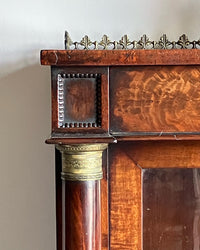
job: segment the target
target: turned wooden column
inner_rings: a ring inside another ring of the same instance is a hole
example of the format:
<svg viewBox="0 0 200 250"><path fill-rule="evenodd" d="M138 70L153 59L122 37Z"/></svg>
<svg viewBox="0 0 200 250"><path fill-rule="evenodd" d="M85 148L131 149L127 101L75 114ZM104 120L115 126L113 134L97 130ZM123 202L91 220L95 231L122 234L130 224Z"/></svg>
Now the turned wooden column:
<svg viewBox="0 0 200 250"><path fill-rule="evenodd" d="M101 237L101 202L100 181L102 178L102 152L107 147L107 143L114 141L113 137L108 135L108 129L109 125L108 118L108 67L68 67L65 63L57 67L51 66L52 94L52 130L51 137L45 142L57 145L57 149L61 152L62 156L62 174L61 172L62 184L58 177L56 179L56 203L57 225L57 250L101 250L103 244L108 246L108 237L106 216L103 217L103 234ZM60 169L60 159L58 159L57 169ZM101 244L101 238L103 243Z"/></svg>
<svg viewBox="0 0 200 250"><path fill-rule="evenodd" d="M101 217L100 182L103 176L102 169L102 151L107 148L107 144L71 144L73 145L68 145L56 146L62 152L62 171L61 175L62 181L62 219L63 223L62 236L62 250L101 250Z"/></svg>

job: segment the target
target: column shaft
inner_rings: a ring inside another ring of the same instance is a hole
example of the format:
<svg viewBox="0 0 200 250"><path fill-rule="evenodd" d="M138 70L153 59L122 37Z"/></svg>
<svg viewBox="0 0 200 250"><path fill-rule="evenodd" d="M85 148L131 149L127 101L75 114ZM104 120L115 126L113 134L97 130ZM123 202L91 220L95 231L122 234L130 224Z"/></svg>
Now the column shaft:
<svg viewBox="0 0 200 250"><path fill-rule="evenodd" d="M56 146L62 153L62 171L61 175L62 181L62 250L101 250L101 202L100 181L102 178L102 151L107 148L107 144L75 144L71 145Z"/></svg>

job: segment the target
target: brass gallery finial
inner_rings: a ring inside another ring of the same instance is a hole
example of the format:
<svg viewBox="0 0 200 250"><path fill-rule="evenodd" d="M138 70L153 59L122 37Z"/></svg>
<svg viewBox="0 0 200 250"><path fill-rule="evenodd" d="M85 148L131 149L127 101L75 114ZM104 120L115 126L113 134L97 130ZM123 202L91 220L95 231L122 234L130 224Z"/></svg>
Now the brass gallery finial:
<svg viewBox="0 0 200 250"><path fill-rule="evenodd" d="M188 38L185 34L179 37L178 41L169 41L166 35L167 34L163 34L160 38L159 41L152 41L145 35L143 35L139 41L134 40L130 40L127 35L125 35L118 41L111 41L107 35L103 35L101 41L93 41L86 35L84 36L80 42L73 42L69 35L69 34L66 30L65 35L65 49L68 50L79 50L83 49L88 50L107 50L107 49L111 50L124 49L122 50L131 49L200 49L200 39L191 41Z"/></svg>

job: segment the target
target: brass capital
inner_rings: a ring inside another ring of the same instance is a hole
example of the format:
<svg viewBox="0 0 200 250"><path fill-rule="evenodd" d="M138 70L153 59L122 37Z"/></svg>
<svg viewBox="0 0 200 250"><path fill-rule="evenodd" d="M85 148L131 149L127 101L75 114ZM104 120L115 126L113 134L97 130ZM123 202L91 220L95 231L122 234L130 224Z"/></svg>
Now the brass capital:
<svg viewBox="0 0 200 250"><path fill-rule="evenodd" d="M58 145L57 148L61 151L62 155L62 170L61 177L63 180L78 181L98 180L102 179L103 175L102 168L102 152L107 148L107 144L74 144L70 145Z"/></svg>

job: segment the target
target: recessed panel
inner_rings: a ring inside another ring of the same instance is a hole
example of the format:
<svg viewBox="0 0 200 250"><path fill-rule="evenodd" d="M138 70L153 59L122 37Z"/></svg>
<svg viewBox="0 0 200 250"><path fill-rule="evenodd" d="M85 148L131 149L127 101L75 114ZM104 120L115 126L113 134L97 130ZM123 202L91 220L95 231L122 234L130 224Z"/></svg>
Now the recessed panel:
<svg viewBox="0 0 200 250"><path fill-rule="evenodd" d="M70 79L66 79L64 83L64 99L65 113L64 111L65 118L65 122L80 122L84 121L88 123L89 122L96 122L96 102L95 104L96 98L96 79L92 78L90 79L85 78L81 79Z"/></svg>
<svg viewBox="0 0 200 250"><path fill-rule="evenodd" d="M97 94L100 83L100 75L96 74L66 74L62 75L58 75L58 111L59 127L96 127L100 126L100 122L101 104L101 92L99 96Z"/></svg>
<svg viewBox="0 0 200 250"><path fill-rule="evenodd" d="M200 169L181 169L153 169L143 170L143 249L148 250L152 249L159 250L200 250L200 179Z"/></svg>

